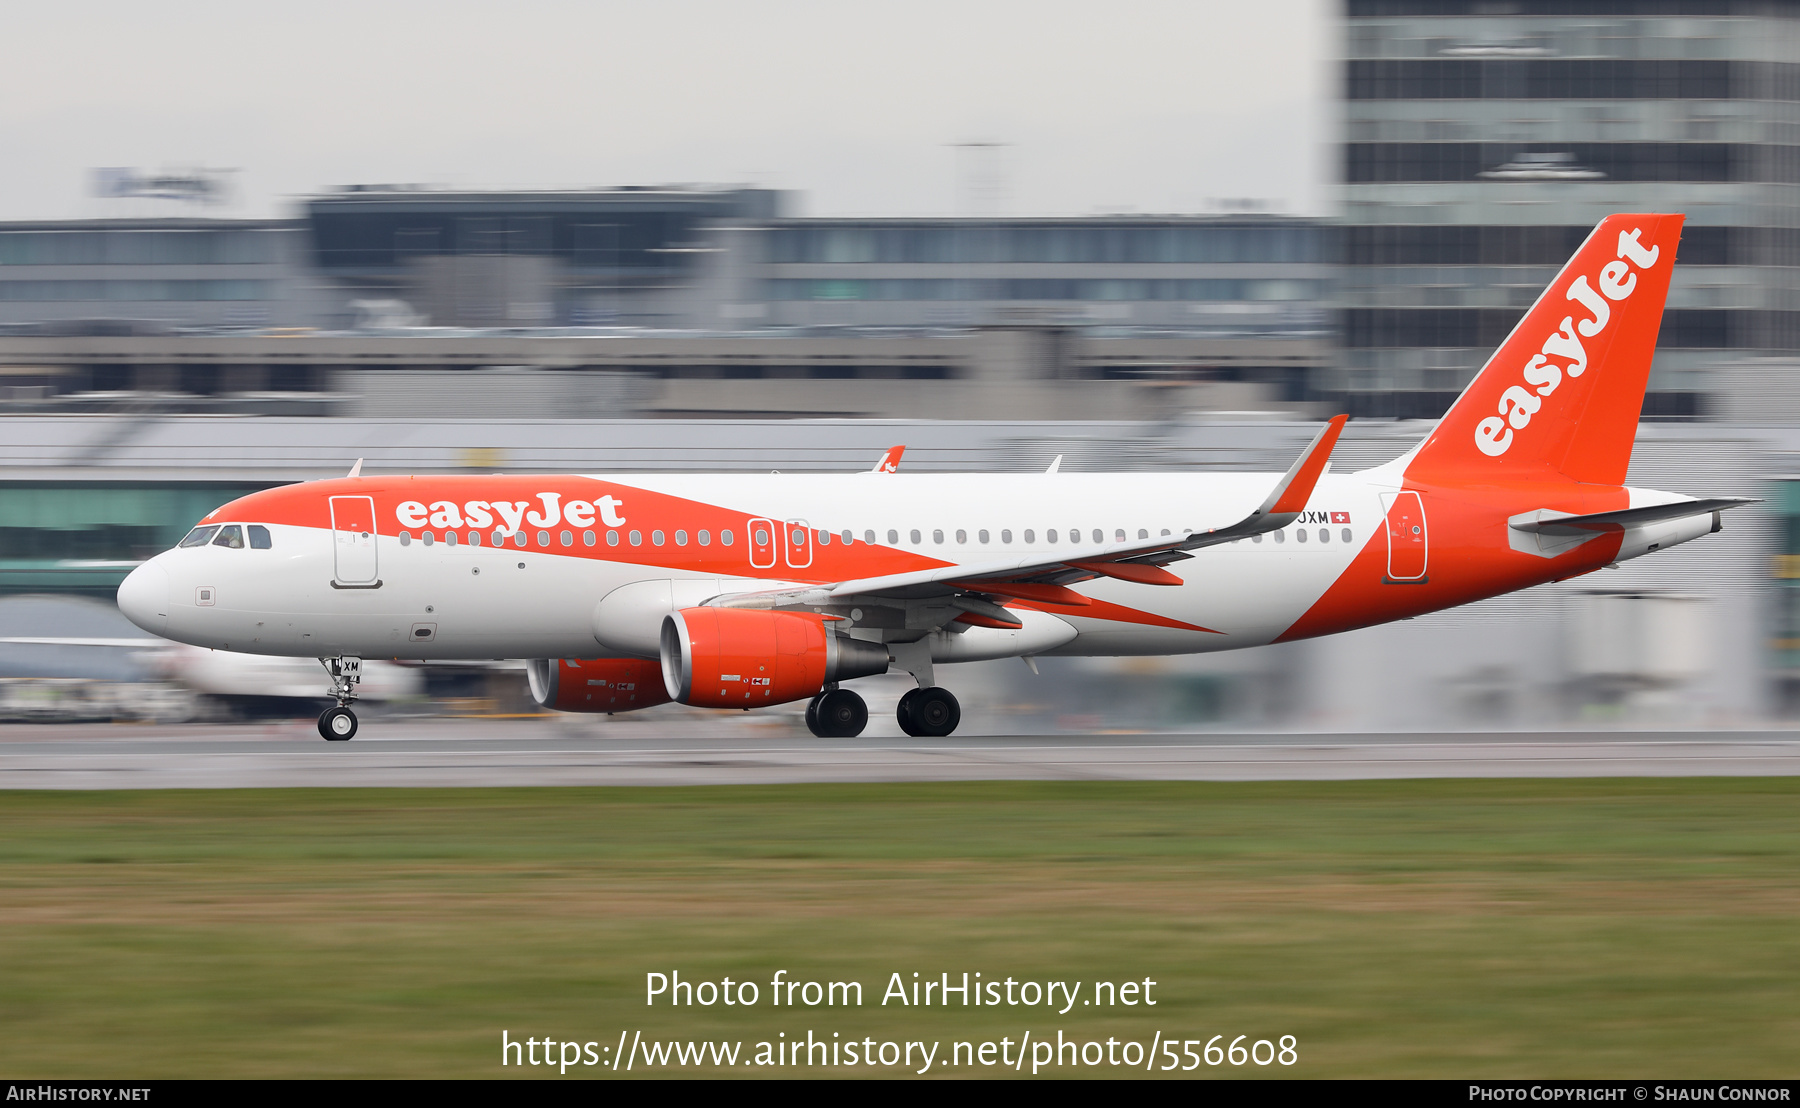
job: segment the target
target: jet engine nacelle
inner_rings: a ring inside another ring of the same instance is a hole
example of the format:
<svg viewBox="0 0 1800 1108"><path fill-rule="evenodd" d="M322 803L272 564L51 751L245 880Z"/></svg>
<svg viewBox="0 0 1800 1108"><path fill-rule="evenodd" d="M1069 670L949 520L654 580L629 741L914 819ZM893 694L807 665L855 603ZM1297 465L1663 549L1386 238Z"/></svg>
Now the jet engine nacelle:
<svg viewBox="0 0 1800 1108"><path fill-rule="evenodd" d="M825 616L809 613L710 607L684 608L665 617L661 634L661 662L666 694L682 703L706 707L741 708L783 703L815 696L827 684L886 672L890 661L886 647L836 633Z"/></svg>
<svg viewBox="0 0 1800 1108"><path fill-rule="evenodd" d="M658 662L633 658L576 659L533 659L527 665L528 681L533 699L539 706L565 712L611 713L634 710L669 702Z"/></svg>

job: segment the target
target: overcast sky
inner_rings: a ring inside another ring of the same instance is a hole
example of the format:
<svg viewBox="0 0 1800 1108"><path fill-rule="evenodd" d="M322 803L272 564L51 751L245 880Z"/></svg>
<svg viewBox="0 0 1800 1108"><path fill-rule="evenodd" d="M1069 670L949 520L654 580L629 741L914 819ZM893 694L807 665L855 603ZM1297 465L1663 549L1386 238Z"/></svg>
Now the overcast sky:
<svg viewBox="0 0 1800 1108"><path fill-rule="evenodd" d="M735 181L801 191L801 215L936 215L989 206L1009 215L1203 211L1219 198L1258 197L1291 212L1325 211L1329 107L1326 61L1334 54L1331 0L1035 0L1031 3L659 0L653 3L330 0L19 3L0 4L0 168L0 220L178 211L90 197L89 170L101 166L235 168L235 201L222 215L285 214L295 197L351 182L398 182L512 188ZM960 143L1004 143L990 152L958 151Z"/></svg>

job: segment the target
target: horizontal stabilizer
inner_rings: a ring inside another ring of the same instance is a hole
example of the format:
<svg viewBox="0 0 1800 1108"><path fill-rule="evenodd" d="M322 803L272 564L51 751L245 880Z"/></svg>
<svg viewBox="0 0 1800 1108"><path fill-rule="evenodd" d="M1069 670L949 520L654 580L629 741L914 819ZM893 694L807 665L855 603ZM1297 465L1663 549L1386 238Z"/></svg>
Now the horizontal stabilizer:
<svg viewBox="0 0 1800 1108"><path fill-rule="evenodd" d="M1520 531L1550 535L1605 532L1721 511L1757 502L1754 498L1722 497L1690 500L1584 515L1575 515L1544 509L1511 518L1508 522L1511 527Z"/></svg>

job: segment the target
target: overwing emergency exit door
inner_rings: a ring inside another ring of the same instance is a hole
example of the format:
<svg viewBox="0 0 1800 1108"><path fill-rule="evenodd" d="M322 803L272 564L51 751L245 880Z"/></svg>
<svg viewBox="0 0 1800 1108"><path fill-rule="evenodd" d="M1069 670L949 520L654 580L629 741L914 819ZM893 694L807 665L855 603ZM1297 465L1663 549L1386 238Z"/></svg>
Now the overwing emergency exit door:
<svg viewBox="0 0 1800 1108"><path fill-rule="evenodd" d="M333 584L348 587L372 587L379 584L373 498L364 496L336 496L329 499L332 522L334 557L334 573Z"/></svg>
<svg viewBox="0 0 1800 1108"><path fill-rule="evenodd" d="M755 518L748 521L746 529L749 548L750 563L753 568L771 568L775 565L777 536L776 526L771 520L764 518Z"/></svg>
<svg viewBox="0 0 1800 1108"><path fill-rule="evenodd" d="M1428 559L1428 531L1421 499L1417 491L1383 494L1386 515L1388 546L1387 580L1394 582L1422 581L1425 577Z"/></svg>
<svg viewBox="0 0 1800 1108"><path fill-rule="evenodd" d="M809 526L802 520L787 520L783 529L785 542L786 565L792 568L809 568L812 562L812 544Z"/></svg>

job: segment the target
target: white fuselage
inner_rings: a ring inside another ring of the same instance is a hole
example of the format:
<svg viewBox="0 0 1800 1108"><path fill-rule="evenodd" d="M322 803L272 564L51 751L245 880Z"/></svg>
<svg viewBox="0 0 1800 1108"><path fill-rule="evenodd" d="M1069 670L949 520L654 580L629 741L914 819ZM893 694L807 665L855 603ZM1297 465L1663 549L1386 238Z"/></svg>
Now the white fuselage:
<svg viewBox="0 0 1800 1108"><path fill-rule="evenodd" d="M467 527L410 529L404 543L384 519L371 551L380 588L336 588L332 530L269 521L270 549L230 549L210 545L162 552L121 589L121 606L157 633L195 645L260 654L426 658L581 657L604 653L593 626L596 605L619 587L650 580L719 580L719 593L780 582L815 580L781 542L758 554L741 534L729 549L715 540L702 567L683 567L675 541L680 522L642 517L625 493L621 534L639 533L640 546L607 547L603 522L579 529L530 525L498 549L484 530L471 546ZM808 529L820 561L849 534L851 552L882 547L969 567L1082 545L1126 543L1224 525L1254 509L1278 474L1109 474L957 475L632 475L629 488L729 508ZM1384 542L1382 494L1399 488L1393 474L1372 472L1322 478L1302 520L1278 532L1202 550L1168 568L1185 582L1178 588L1099 578L1078 587L1089 598L1202 630L1058 610L1077 634L1043 653L1098 655L1185 653L1264 645L1294 623L1371 542ZM669 557L658 562L652 538L658 534ZM215 513L208 523L250 523ZM609 560L612 550L630 553L635 560ZM444 541L447 529L459 532L455 546Z"/></svg>

